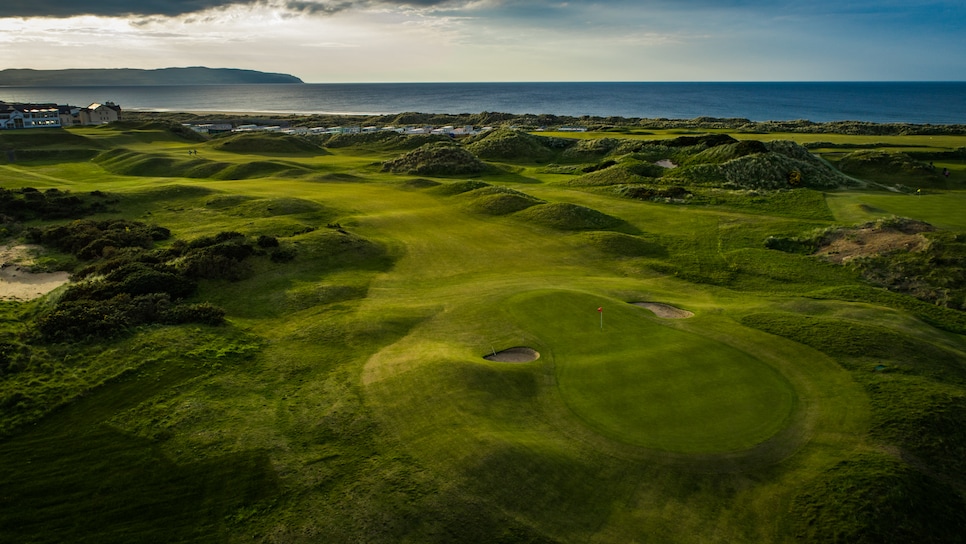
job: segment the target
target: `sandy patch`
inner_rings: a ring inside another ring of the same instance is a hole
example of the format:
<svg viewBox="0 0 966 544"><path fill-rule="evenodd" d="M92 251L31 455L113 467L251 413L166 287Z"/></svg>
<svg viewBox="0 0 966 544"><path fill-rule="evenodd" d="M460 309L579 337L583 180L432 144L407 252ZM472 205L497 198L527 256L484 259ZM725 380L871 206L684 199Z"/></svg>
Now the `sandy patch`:
<svg viewBox="0 0 966 544"><path fill-rule="evenodd" d="M679 165L677 165L670 160L668 159L664 159L657 161L655 164L664 168L668 169L672 169L677 167Z"/></svg>
<svg viewBox="0 0 966 544"><path fill-rule="evenodd" d="M540 357L539 352L527 347L514 347L488 355L483 358L489 361L509 363L524 363L536 360Z"/></svg>
<svg viewBox="0 0 966 544"><path fill-rule="evenodd" d="M917 232L905 232L889 229L879 229L866 227L856 229L844 230L832 238L828 243L817 250L814 254L836 263L842 263L857 257L872 256L901 250L911 252L923 251L928 245L928 240L921 234Z"/></svg>
<svg viewBox="0 0 966 544"><path fill-rule="evenodd" d="M643 307L651 311L658 317L668 319L683 319L693 317L694 313L689 311L680 309L663 303L645 302L637 302L633 305Z"/></svg>
<svg viewBox="0 0 966 544"><path fill-rule="evenodd" d="M28 267L33 264L34 254L42 250L39 246L20 245L16 246L0 246L0 300L18 300L25 301L40 297L69 282L69 276L68 272L36 273L30 272Z"/></svg>

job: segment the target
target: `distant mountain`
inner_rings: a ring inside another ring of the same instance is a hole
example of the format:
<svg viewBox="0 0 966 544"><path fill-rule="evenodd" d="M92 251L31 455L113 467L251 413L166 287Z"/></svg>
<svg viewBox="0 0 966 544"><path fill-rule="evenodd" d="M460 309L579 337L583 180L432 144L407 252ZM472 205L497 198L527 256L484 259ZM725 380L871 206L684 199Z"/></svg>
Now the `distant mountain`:
<svg viewBox="0 0 966 544"><path fill-rule="evenodd" d="M302 80L292 75L226 68L185 67L146 70L140 69L76 69L54 70L12 69L0 70L0 86L94 86L117 85L182 85L283 83L302 84Z"/></svg>

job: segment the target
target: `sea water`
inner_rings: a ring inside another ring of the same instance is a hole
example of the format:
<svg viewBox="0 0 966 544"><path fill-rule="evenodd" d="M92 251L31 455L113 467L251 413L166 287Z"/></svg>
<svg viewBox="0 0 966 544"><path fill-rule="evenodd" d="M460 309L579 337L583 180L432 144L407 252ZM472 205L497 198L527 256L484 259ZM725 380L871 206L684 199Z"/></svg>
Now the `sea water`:
<svg viewBox="0 0 966 544"><path fill-rule="evenodd" d="M542 83L386 83L135 86L59 87L0 87L0 100L11 102L57 103L84 106L97 102L113 101L126 110L155 111L374 114L410 112L458 114L488 112L608 117L690 119L698 117L743 118L758 121L810 120L816 122L842 121L895 122L926 124L966 124L966 82L846 82L708 83L588 82L568 83L546 82Z"/></svg>

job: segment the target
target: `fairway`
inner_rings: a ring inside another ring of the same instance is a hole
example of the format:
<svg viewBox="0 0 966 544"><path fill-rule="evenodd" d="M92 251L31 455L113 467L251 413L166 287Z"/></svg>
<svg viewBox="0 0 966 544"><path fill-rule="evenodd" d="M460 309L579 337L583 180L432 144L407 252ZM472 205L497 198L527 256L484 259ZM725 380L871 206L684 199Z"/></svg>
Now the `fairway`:
<svg viewBox="0 0 966 544"><path fill-rule="evenodd" d="M768 365L728 345L657 323L645 310L628 305L609 303L603 313L605 323L601 328L595 309L602 299L585 294L559 291L542 291L518 295L510 300L511 312L546 344L553 346L560 391L567 405L586 423L607 436L634 445L681 453L715 453L742 450L761 443L782 428L794 406L796 396L790 383Z"/></svg>

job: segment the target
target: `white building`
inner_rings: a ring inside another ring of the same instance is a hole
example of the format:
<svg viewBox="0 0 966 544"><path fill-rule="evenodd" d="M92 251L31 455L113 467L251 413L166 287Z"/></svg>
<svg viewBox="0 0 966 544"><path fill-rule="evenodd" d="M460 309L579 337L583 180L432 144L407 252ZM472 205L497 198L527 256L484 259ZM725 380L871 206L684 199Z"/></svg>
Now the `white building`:
<svg viewBox="0 0 966 544"><path fill-rule="evenodd" d="M26 104L0 103L0 129L56 128L61 128L60 109L54 104Z"/></svg>

